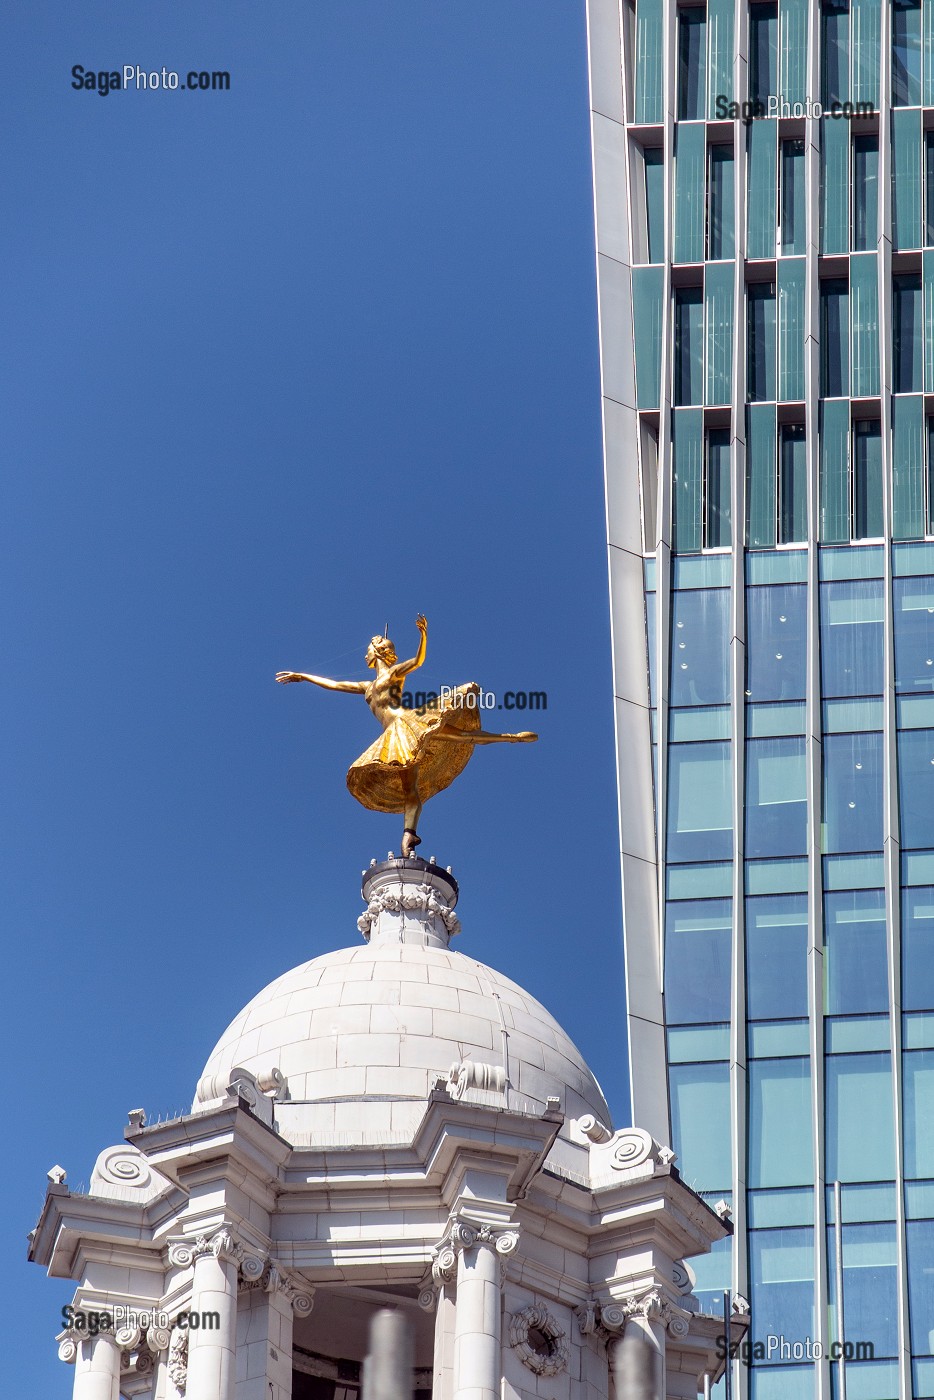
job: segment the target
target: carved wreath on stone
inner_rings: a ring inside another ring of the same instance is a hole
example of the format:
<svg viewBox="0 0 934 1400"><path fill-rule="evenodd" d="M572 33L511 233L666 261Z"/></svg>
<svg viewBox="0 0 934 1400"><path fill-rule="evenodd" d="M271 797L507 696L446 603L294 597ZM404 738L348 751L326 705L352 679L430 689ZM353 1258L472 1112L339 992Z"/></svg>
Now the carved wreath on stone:
<svg viewBox="0 0 934 1400"><path fill-rule="evenodd" d="M510 1326L510 1343L522 1363L537 1376L556 1376L568 1368L570 1355L568 1336L543 1304L532 1304L513 1314Z"/></svg>

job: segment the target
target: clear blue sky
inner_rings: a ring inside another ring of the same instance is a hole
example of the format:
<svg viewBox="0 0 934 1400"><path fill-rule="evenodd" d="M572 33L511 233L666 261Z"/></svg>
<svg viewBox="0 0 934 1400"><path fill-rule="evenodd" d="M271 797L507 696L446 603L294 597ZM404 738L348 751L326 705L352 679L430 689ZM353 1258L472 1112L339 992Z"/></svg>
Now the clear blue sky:
<svg viewBox="0 0 934 1400"><path fill-rule="evenodd" d="M3 1154L8 1327L4 1365L20 1400L70 1397L72 1373L54 1357L59 1311L72 1289L23 1261L51 1164L64 1163L73 1185L88 1181L97 1152L121 1139L128 1109L184 1110L215 1039L256 990L300 960L355 941L361 867L398 845L400 820L365 812L344 790L345 769L377 733L362 698L273 684L280 667L362 677L365 642L388 621L401 650L414 648L416 611L430 618L426 681L548 691L538 746L480 750L457 785L425 808L422 852L452 865L462 885L460 948L513 976L544 1001L582 1047L622 1122L627 1105L583 0L216 0L90 0L69 4L7 5L3 22L2 423L4 474L0 550L4 763L2 909L6 932L5 1117L14 1146ZM229 93L73 91L71 66L230 70Z"/></svg>

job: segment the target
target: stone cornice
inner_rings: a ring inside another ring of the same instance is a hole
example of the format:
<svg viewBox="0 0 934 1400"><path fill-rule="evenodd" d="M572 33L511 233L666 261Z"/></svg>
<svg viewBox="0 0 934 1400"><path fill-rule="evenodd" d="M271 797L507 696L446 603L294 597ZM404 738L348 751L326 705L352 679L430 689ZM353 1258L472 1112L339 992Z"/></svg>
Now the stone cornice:
<svg viewBox="0 0 934 1400"><path fill-rule="evenodd" d="M293 1151L292 1146L273 1129L248 1110L241 1099L233 1097L218 1107L153 1125L128 1127L124 1134L127 1141L138 1147L161 1173L180 1184L180 1175L198 1164L225 1158L236 1162L257 1175L276 1178Z"/></svg>

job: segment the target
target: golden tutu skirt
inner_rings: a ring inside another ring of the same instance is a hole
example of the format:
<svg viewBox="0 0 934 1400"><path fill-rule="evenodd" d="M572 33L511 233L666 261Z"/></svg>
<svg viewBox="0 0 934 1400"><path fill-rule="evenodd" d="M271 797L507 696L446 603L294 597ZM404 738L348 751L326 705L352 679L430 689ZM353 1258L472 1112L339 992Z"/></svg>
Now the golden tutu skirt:
<svg viewBox="0 0 934 1400"><path fill-rule="evenodd" d="M352 765L347 774L347 786L352 795L368 809L390 813L402 813L406 804L403 775L417 774L419 799L423 802L450 785L467 764L475 747L470 743L437 737L436 732L443 724L468 732L480 729L479 686L474 682L459 687L442 701L437 700L417 710L399 710L383 733Z"/></svg>

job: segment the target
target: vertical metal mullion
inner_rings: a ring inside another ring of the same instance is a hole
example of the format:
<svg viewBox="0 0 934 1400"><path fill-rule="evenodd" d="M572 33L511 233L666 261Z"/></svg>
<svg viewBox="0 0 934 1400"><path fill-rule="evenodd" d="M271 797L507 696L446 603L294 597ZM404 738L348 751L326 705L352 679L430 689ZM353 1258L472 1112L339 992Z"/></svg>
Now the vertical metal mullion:
<svg viewBox="0 0 934 1400"><path fill-rule="evenodd" d="M815 1400L830 1400L831 1386L827 1339L828 1279L826 1252L826 1201L824 1183L825 1132L824 1123L822 805L822 730L820 684L819 577L820 505L819 494L820 296L818 259L820 250L820 120L807 117L805 142L807 231L805 314L805 398L808 501L806 728L808 823L808 1005L814 1197L814 1339L822 1344L822 1358L815 1366ZM812 0L810 31L812 36L808 64L808 91L820 93L821 53L820 2Z"/></svg>
<svg viewBox="0 0 934 1400"><path fill-rule="evenodd" d="M730 1055L730 1093L732 1193L734 1231L731 1272L732 1293L749 1294L746 1146L748 1140L744 890L745 674L746 399L746 298L745 293L747 156L746 141L747 127L737 120L734 124L734 224L733 427L731 435L731 513L734 521L731 536L731 695L733 848ZM737 0L734 15L734 97L741 102L747 97L748 7L744 0ZM732 1393L736 1400L746 1400L749 1388L748 1368L732 1362Z"/></svg>
<svg viewBox="0 0 934 1400"><path fill-rule="evenodd" d="M672 287L671 268L674 162L674 113L676 97L675 69L677 30L677 8L671 4L667 9L668 22L665 30L664 97L665 123L664 136L665 202L664 231L665 246L659 433L658 508L656 559L656 655L655 659L657 727L656 837L657 841L658 956L659 986L663 989L666 913L665 893L667 828L669 668L671 579L672 480L671 425L673 393L672 386ZM672 1136L669 1095L669 1142Z"/></svg>
<svg viewBox="0 0 934 1400"><path fill-rule="evenodd" d="M892 1086L895 1175L896 1269L899 1350L898 1365L900 1400L912 1400L911 1353L904 1190L902 1036L901 1003L901 876L897 754L897 715L895 685L892 539L894 506L893 491L892 393L893 375L892 302L892 246L891 170L893 162L889 63L882 62L880 80L879 151L879 189L881 212L878 266L882 462L884 553L884 677L883 722L885 779L883 844ZM891 52L891 7L882 5L880 45L883 56Z"/></svg>

